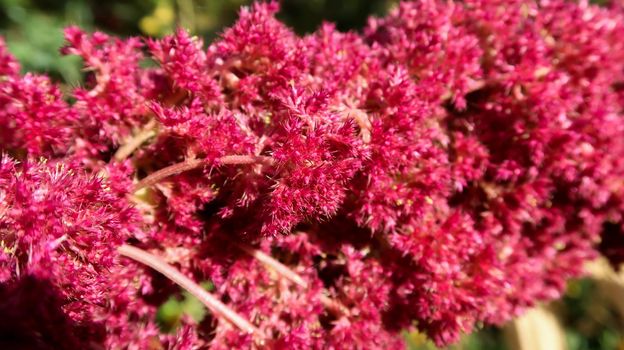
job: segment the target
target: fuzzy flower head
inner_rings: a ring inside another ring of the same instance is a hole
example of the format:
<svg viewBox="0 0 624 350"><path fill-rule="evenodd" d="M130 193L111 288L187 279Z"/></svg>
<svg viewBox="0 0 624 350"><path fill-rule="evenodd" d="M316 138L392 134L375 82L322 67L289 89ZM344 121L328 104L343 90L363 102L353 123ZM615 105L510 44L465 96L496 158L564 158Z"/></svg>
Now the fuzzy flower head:
<svg viewBox="0 0 624 350"><path fill-rule="evenodd" d="M567 280L583 275L583 264L602 253L616 263L624 257L624 44L624 14L622 6L597 6L585 1L422 0L400 3L383 18L371 18L363 32L342 33L329 23L302 38L277 19L278 2L258 3L241 9L238 21L205 48L202 41L181 29L159 40L121 39L68 27L64 52L83 58L87 82L65 96L51 79L30 73L20 76L18 65L0 40L0 149L22 163L5 156L0 163L0 313L17 322L0 321L0 330L17 335L21 345L75 348L243 348L264 346L279 349L402 348L401 330L418 330L443 347L481 324L501 324L536 304L562 296ZM211 311L202 321L180 316L177 334L160 334L154 323L157 306L180 293L174 282L197 295ZM141 63L147 54L157 63L147 68ZM21 311L27 304L39 318L35 319ZM120 253L151 268L121 260ZM195 284L210 281L210 292Z"/></svg>
<svg viewBox="0 0 624 350"><path fill-rule="evenodd" d="M55 341L79 344L116 342L115 337L129 337L124 341L131 341L133 326L118 318L128 312L140 317L150 309L138 303L131 281L136 270L120 265L115 249L138 230L136 213L106 187L101 178L83 175L79 170L61 163L26 161L19 163L4 156L0 164L0 244L2 248L2 270L7 272L0 282L0 289L5 296L13 298L26 298L38 286L45 289L48 310L43 314L59 318L58 328L73 329L64 340L59 338ZM26 324L36 315L22 314L16 322ZM17 305L3 305L7 312L14 312ZM108 339L104 330L105 326L116 333ZM149 330L144 336L149 338Z"/></svg>

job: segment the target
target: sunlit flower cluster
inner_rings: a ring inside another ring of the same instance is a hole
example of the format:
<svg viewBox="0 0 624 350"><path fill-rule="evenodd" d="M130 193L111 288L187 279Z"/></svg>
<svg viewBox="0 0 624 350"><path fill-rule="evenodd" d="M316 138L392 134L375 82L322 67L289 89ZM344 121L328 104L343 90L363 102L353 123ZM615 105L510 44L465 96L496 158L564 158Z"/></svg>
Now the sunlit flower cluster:
<svg viewBox="0 0 624 350"><path fill-rule="evenodd" d="M63 53L83 58L86 82L73 90L42 75L21 72L18 64L0 41L0 292L0 331L18 346L46 349L198 349L263 348L288 349L402 349L401 330L419 330L439 345L451 344L480 324L501 324L535 304L560 297L567 280L583 274L583 263L603 253L615 264L624 260L624 10L617 2L599 7L584 1L480 0L453 1L420 0L400 3L383 18L371 18L363 31L343 33L327 22L311 35L299 36L275 18L277 3L259 3L241 10L238 21L209 46L182 29L162 39L118 38L68 27ZM187 317L173 334L164 333L155 320L159 305L193 283L209 281L215 288L203 300L211 311L201 322Z"/></svg>

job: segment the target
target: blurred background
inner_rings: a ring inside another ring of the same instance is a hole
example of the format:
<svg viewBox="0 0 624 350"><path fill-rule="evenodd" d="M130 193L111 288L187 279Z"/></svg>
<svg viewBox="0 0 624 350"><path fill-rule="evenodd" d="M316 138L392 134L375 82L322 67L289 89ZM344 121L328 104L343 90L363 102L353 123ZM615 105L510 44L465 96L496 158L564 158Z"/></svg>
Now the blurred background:
<svg viewBox="0 0 624 350"><path fill-rule="evenodd" d="M62 28L72 23L88 30L98 30L123 36L147 35L157 37L171 33L177 26L181 26L210 42L223 28L232 24L237 17L237 11L241 6L249 4L251 0L0 0L0 34L4 36L11 51L20 60L24 71L41 71L72 84L80 80L79 61L76 57L61 57L57 49L63 44ZM288 0L283 2L279 18L301 34L314 31L323 20L337 23L339 29L344 30L363 27L370 14L383 15L395 1L389 0Z"/></svg>
<svg viewBox="0 0 624 350"><path fill-rule="evenodd" d="M181 26L210 42L226 27L233 23L241 6L248 4L250 0L0 0L0 35L4 36L11 51L21 63L23 71L44 72L61 81L73 85L81 83L80 60L76 57L62 57L58 50L63 44L62 28L72 23L88 30L99 30L121 36L144 35L158 37L171 33L177 26ZM564 298L550 304L537 307L525 315L501 327L480 327L475 333L465 336L460 343L449 349L488 350L503 349L540 350L557 350L624 349L624 274L617 274L605 262L599 261L588 266L591 277L570 282ZM364 26L369 15L384 15L397 1L393 0L283 0L279 18L300 34L312 32L324 21L335 22L340 30L358 30ZM184 313L200 321L206 313L199 302L184 293L180 298L172 298L161 306L159 313L159 322L165 332L174 330ZM422 334L403 332L410 349L432 350L436 348ZM214 288L209 282L203 285L208 290Z"/></svg>

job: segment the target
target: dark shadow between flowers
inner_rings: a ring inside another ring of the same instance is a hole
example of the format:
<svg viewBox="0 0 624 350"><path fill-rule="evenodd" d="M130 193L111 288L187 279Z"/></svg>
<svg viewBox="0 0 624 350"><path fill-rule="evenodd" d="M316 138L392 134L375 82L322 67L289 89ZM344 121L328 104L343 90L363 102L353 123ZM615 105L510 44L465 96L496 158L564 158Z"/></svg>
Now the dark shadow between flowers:
<svg viewBox="0 0 624 350"><path fill-rule="evenodd" d="M78 324L70 320L63 311L63 298L59 291L48 281L29 276L25 276L17 281L0 284L0 338L0 349L9 350L51 350L98 349L98 345L104 339L105 333L103 326L95 323L88 323Z"/></svg>

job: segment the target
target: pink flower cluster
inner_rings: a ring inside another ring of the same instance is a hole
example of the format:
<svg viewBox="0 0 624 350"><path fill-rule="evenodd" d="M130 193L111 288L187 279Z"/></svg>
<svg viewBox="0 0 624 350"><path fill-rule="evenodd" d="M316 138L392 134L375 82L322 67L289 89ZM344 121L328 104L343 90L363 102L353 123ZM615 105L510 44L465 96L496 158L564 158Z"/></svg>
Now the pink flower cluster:
<svg viewBox="0 0 624 350"><path fill-rule="evenodd" d="M87 34L75 27L67 28L65 53L83 57L87 83L66 93L46 76L19 73L19 66L0 42L0 178L0 334L12 345L22 348L198 349L263 348L287 349L402 348L401 329L419 329L441 346L453 342L479 324L502 323L538 302L560 297L567 280L583 274L583 263L602 253L616 264L624 259L624 7L615 3L604 6L560 0L469 0L458 2L421 0L401 3L384 18L372 18L362 32L341 33L328 23L301 38L276 19L277 3L259 3L241 10L239 20L205 50L202 40L182 30L160 40L118 39L101 33ZM200 324L187 318L174 335L159 331L154 313L166 298L180 292L161 265L168 264L196 282L209 281L214 284L212 311ZM158 65L145 64L146 52Z"/></svg>

